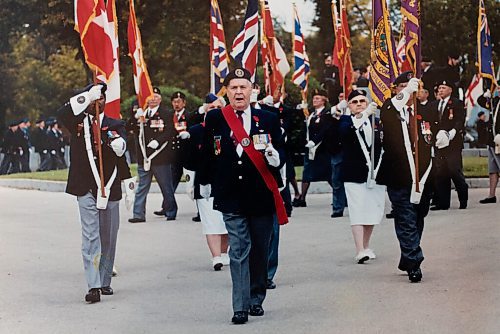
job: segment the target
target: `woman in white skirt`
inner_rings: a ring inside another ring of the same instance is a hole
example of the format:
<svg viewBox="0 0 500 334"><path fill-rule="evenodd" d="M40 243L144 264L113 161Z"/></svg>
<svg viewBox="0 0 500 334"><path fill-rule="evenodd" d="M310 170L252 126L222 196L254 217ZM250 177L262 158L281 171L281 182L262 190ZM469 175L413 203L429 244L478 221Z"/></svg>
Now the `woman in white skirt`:
<svg viewBox="0 0 500 334"><path fill-rule="evenodd" d="M213 196L206 200L201 196L199 190L200 186L196 176L196 171L204 167L202 152L202 145L204 133L204 124L200 123L189 128L190 138L190 148L185 170L188 196L196 202L200 215L203 233L206 237L207 243L212 256L212 263L214 270L218 271L222 269L223 265L229 265L228 247L228 236L221 212L213 209ZM223 99L213 94L208 94L205 100L205 104L199 108L199 112L204 114L212 109L223 107L225 104Z"/></svg>
<svg viewBox="0 0 500 334"><path fill-rule="evenodd" d="M352 232L356 249L355 261L361 264L370 259L375 259L376 255L370 247L370 239L375 225L379 224L383 218L385 203L385 186L375 184L375 178L381 153L380 133L378 127L378 119L374 119L377 106L373 102L369 104L364 90L354 90L348 96L348 105L351 115L337 115L340 119L339 130L342 144L343 158L341 169L341 175L344 183Z"/></svg>

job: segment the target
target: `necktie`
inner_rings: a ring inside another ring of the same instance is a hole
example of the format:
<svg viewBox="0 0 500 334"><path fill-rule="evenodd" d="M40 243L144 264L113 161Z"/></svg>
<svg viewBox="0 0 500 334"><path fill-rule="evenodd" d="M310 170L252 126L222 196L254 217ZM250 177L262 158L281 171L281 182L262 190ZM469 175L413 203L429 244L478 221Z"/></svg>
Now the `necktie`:
<svg viewBox="0 0 500 334"><path fill-rule="evenodd" d="M414 143L414 146L416 142L415 129L416 131L415 124L415 116L411 107L409 107L408 106L407 111L409 114L409 124L410 138L413 145Z"/></svg>
<svg viewBox="0 0 500 334"><path fill-rule="evenodd" d="M439 118L441 121L442 116L444 112L445 101L443 100L440 101L439 110Z"/></svg>
<svg viewBox="0 0 500 334"><path fill-rule="evenodd" d="M94 143L95 148L95 152L98 152L98 135L100 130L100 126L99 126L97 121L97 117L94 117L92 124L93 141Z"/></svg>
<svg viewBox="0 0 500 334"><path fill-rule="evenodd" d="M238 110L237 109L236 114L238 120L244 128L243 116L242 118L243 111ZM237 146L238 145L235 137L233 132L231 132L231 139L232 139L235 146Z"/></svg>

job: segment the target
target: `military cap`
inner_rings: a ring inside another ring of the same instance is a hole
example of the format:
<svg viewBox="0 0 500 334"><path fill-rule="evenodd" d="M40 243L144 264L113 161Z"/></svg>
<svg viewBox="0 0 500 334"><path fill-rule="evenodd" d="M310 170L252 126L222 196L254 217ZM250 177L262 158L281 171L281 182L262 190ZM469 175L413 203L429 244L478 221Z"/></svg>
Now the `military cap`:
<svg viewBox="0 0 500 334"><path fill-rule="evenodd" d="M427 56L423 56L421 61L427 63L433 62L432 61L432 59L431 58Z"/></svg>
<svg viewBox="0 0 500 334"><path fill-rule="evenodd" d="M30 118L22 118L20 122L21 123L26 123L30 122L29 119Z"/></svg>
<svg viewBox="0 0 500 334"><path fill-rule="evenodd" d="M251 82L252 82L251 77L251 73L247 70L244 68L239 67L235 69L228 73L223 83L224 86L227 86L232 79L246 79Z"/></svg>
<svg viewBox="0 0 500 334"><path fill-rule="evenodd" d="M317 95L321 96L328 97L328 95L326 91L322 89L315 89L312 94L312 96L316 96Z"/></svg>
<svg viewBox="0 0 500 334"><path fill-rule="evenodd" d="M217 100L218 98L215 94L211 93L210 93L206 96L205 101L205 103L208 104L213 102Z"/></svg>
<svg viewBox="0 0 500 334"><path fill-rule="evenodd" d="M47 126L51 126L56 123L57 123L57 119L53 117L48 117L50 118L47 118L46 122L45 122Z"/></svg>
<svg viewBox="0 0 500 334"><path fill-rule="evenodd" d="M482 111L480 111L477 116L480 117L484 115L485 113Z"/></svg>
<svg viewBox="0 0 500 334"><path fill-rule="evenodd" d="M153 93L161 95L161 89L160 91L159 87L155 87L157 86L153 87Z"/></svg>
<svg viewBox="0 0 500 334"><path fill-rule="evenodd" d="M411 71L407 71L402 73L395 79L395 80L393 84L394 86L398 86L400 84L409 82L414 76L413 72Z"/></svg>
<svg viewBox="0 0 500 334"><path fill-rule="evenodd" d="M436 83L436 87L437 85L438 87L442 85L447 86L453 89L455 88L455 87L454 83L450 80L444 79L445 80L441 80Z"/></svg>
<svg viewBox="0 0 500 334"><path fill-rule="evenodd" d="M184 93L180 91L177 91L173 93L171 97L171 101L177 98L181 98L183 100L187 99L186 98L185 94Z"/></svg>
<svg viewBox="0 0 500 334"><path fill-rule="evenodd" d="M44 119L40 118L38 118L35 123L36 124L40 124L38 123L44 122Z"/></svg>
<svg viewBox="0 0 500 334"><path fill-rule="evenodd" d="M348 101L350 101L355 98L355 97L360 96L366 97L367 95L366 91L358 89L356 89L351 92L348 97Z"/></svg>
<svg viewBox="0 0 500 334"><path fill-rule="evenodd" d="M10 127L16 126L20 124L20 121L18 120L13 120L15 121L11 121L9 124Z"/></svg>

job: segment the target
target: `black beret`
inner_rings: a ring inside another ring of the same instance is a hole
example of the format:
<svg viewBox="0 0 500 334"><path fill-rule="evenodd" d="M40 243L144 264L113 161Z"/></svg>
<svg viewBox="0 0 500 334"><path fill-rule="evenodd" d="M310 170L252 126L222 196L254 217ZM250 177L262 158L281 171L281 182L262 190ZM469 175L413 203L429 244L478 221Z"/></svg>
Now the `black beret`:
<svg viewBox="0 0 500 334"><path fill-rule="evenodd" d="M357 89L351 92L348 97L348 101L350 101L356 97L358 96L362 96L366 97L367 95L366 91Z"/></svg>
<svg viewBox="0 0 500 334"><path fill-rule="evenodd" d="M218 100L218 98L215 94L211 93L210 93L206 96L205 101L205 103L208 104L213 102L217 100Z"/></svg>
<svg viewBox="0 0 500 334"><path fill-rule="evenodd" d="M20 121L18 120L14 120L16 121L11 121L9 124L10 127L16 126L20 124Z"/></svg>
<svg viewBox="0 0 500 334"><path fill-rule="evenodd" d="M30 122L29 118L25 118L21 119L20 123L26 123Z"/></svg>
<svg viewBox="0 0 500 334"><path fill-rule="evenodd" d="M173 93L171 97L171 101L177 98L181 98L182 100L186 100L186 96L183 92L179 91L177 91Z"/></svg>
<svg viewBox="0 0 500 334"><path fill-rule="evenodd" d="M427 62L425 63L430 62L428 63L432 62L432 59L430 57L424 56L423 56L421 61L423 62Z"/></svg>
<svg viewBox="0 0 500 334"><path fill-rule="evenodd" d="M328 95L326 91L322 89L315 89L312 94L312 96L316 96L317 95L321 96L328 97Z"/></svg>
<svg viewBox="0 0 500 334"><path fill-rule="evenodd" d="M48 117L50 118L47 118L46 123L47 126L50 126L56 123L57 123L57 122L56 118L52 117Z"/></svg>
<svg viewBox="0 0 500 334"><path fill-rule="evenodd" d="M438 87L442 85L448 86L449 87L453 89L455 88L455 86L453 82L449 80L444 79L446 80L441 80L436 83L436 87L437 85Z"/></svg>
<svg viewBox="0 0 500 334"><path fill-rule="evenodd" d="M395 79L395 80L393 84L394 86L398 86L400 84L409 82L414 76L413 72L411 71L407 71L402 73Z"/></svg>
<svg viewBox="0 0 500 334"><path fill-rule="evenodd" d="M153 86L153 93L155 93L161 95L161 92L159 88L155 86L154 88Z"/></svg>
<svg viewBox="0 0 500 334"><path fill-rule="evenodd" d="M477 116L480 117L484 115L485 113L482 111L480 111Z"/></svg>
<svg viewBox="0 0 500 334"><path fill-rule="evenodd" d="M244 68L237 68L228 73L223 83L224 86L227 86L232 79L246 79L251 82L251 73L247 70Z"/></svg>
<svg viewBox="0 0 500 334"><path fill-rule="evenodd" d="M38 123L44 122L44 119L40 118L36 120L35 124L40 124Z"/></svg>

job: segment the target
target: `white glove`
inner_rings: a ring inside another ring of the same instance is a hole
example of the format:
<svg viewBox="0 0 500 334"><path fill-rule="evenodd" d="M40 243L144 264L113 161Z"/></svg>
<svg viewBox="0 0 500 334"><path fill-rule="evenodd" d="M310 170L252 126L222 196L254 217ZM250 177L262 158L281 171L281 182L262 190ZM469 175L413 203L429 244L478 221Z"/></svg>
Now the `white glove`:
<svg viewBox="0 0 500 334"><path fill-rule="evenodd" d="M271 95L267 95L262 101L262 103L269 106L273 106L273 97Z"/></svg>
<svg viewBox="0 0 500 334"><path fill-rule="evenodd" d="M60 149L61 153L64 153L65 151L65 150L62 146Z"/></svg>
<svg viewBox="0 0 500 334"><path fill-rule="evenodd" d="M131 177L133 178L125 179L123 180L125 191L125 203L127 210L131 210L133 206L135 198L135 189L136 191L135 183L136 177Z"/></svg>
<svg viewBox="0 0 500 334"><path fill-rule="evenodd" d="M142 108L138 108L134 116L137 120L138 119L143 116L145 115L145 113L143 109Z"/></svg>
<svg viewBox="0 0 500 334"><path fill-rule="evenodd" d="M339 120L343 113L339 108L338 110L338 104L337 106L333 106L331 109L331 114L333 118Z"/></svg>
<svg viewBox="0 0 500 334"><path fill-rule="evenodd" d="M441 130L437 133L436 138L436 147L439 149L445 148L445 147L449 146L449 136L447 132L443 130Z"/></svg>
<svg viewBox="0 0 500 334"><path fill-rule="evenodd" d="M265 156L269 164L274 167L278 167L280 163L280 159L278 151L275 149L274 148L272 144L270 144L266 147L265 152Z"/></svg>
<svg viewBox="0 0 500 334"><path fill-rule="evenodd" d="M178 135L179 138L185 140L185 139L189 139L190 137L190 133L187 131L181 131Z"/></svg>
<svg viewBox="0 0 500 334"><path fill-rule="evenodd" d="M310 142L309 140L305 146L307 148L311 148L315 146L316 144L312 141L310 139Z"/></svg>
<svg viewBox="0 0 500 334"><path fill-rule="evenodd" d="M302 109L307 109L308 107L308 103L306 101L302 101L302 102L303 103L299 104L299 108Z"/></svg>
<svg viewBox="0 0 500 334"><path fill-rule="evenodd" d="M495 135L494 139L494 143L497 145L500 145L500 134L496 134L498 135Z"/></svg>
<svg viewBox="0 0 500 334"><path fill-rule="evenodd" d="M157 149L159 146L159 142L157 140L153 140L146 146L152 149Z"/></svg>
<svg viewBox="0 0 500 334"><path fill-rule="evenodd" d="M456 134L456 130L455 129L451 129L448 133L449 137L449 139L451 142L454 138Z"/></svg>
<svg viewBox="0 0 500 334"><path fill-rule="evenodd" d="M375 102L371 102L368 106L362 113L367 117L371 115L377 114L376 113L378 106Z"/></svg>
<svg viewBox="0 0 500 334"><path fill-rule="evenodd" d="M126 150L126 144L125 140L121 137L119 137L111 141L110 145L113 150L118 157L122 157Z"/></svg>
<svg viewBox="0 0 500 334"><path fill-rule="evenodd" d="M19 153L21 157L24 153L22 149L19 149Z"/></svg>
<svg viewBox="0 0 500 334"><path fill-rule="evenodd" d="M338 109L343 110L347 109L348 105L348 102L346 100L342 100L338 103L337 108Z"/></svg>
<svg viewBox="0 0 500 334"><path fill-rule="evenodd" d="M482 95L486 98L491 98L491 91L489 89Z"/></svg>
<svg viewBox="0 0 500 334"><path fill-rule="evenodd" d="M53 155L57 154L56 153L56 151L55 150L51 150L50 154L51 153Z"/></svg>
<svg viewBox="0 0 500 334"><path fill-rule="evenodd" d="M47 154L48 152L46 149L42 151L43 154Z"/></svg>
<svg viewBox="0 0 500 334"><path fill-rule="evenodd" d="M419 79L415 78L411 78L408 83L406 87L402 90L404 91L411 95L413 93L418 91L419 87Z"/></svg>
<svg viewBox="0 0 500 334"><path fill-rule="evenodd" d="M198 114L203 114L205 113L208 106L208 104L204 104L198 108Z"/></svg>
<svg viewBox="0 0 500 334"><path fill-rule="evenodd" d="M88 92L88 97L91 103L92 102L101 98L102 90L103 85L99 84L92 87Z"/></svg>
<svg viewBox="0 0 500 334"><path fill-rule="evenodd" d="M208 200L210 198L211 192L211 185L209 184L205 185L200 185L200 195L204 198Z"/></svg>

